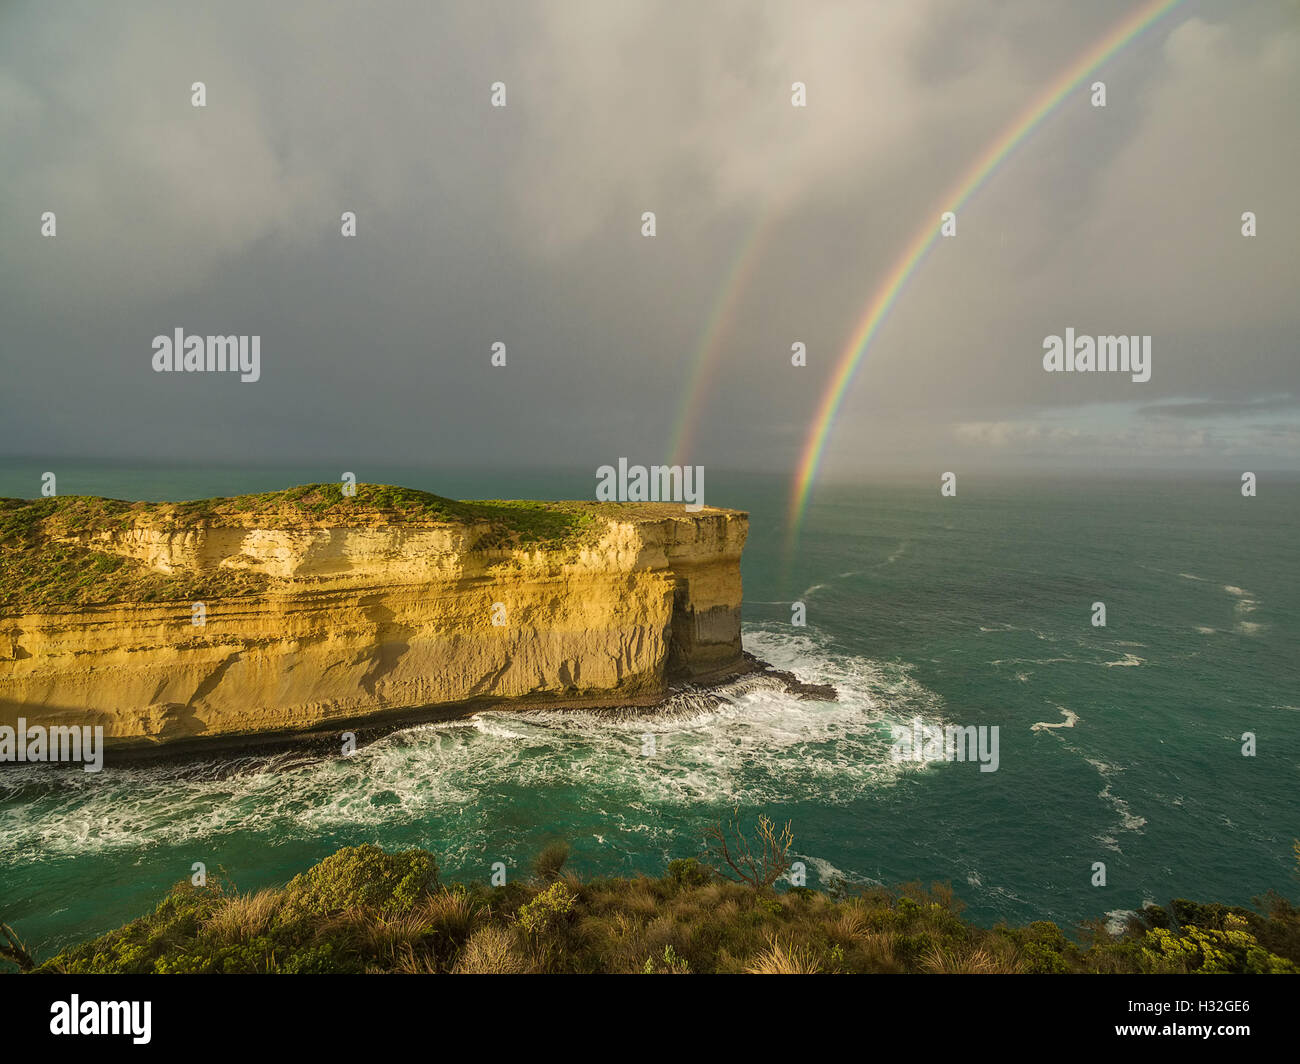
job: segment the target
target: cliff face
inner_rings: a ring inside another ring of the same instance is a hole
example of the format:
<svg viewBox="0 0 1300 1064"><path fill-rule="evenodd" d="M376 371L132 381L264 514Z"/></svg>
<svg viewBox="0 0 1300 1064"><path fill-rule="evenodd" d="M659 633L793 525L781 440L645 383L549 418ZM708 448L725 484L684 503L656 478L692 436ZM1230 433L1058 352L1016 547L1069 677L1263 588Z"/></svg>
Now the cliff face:
<svg viewBox="0 0 1300 1064"><path fill-rule="evenodd" d="M60 545L89 558L123 559L143 575L211 587L239 586L243 593L153 602L125 600L32 608L11 600L0 609L0 724L99 725L116 745L300 730L399 710L496 702L606 704L659 697L673 678L709 679L741 668L739 561L747 530L746 514L708 508L694 515L673 504L579 504L586 526L579 542L512 544L493 520L391 520L378 510L340 524L299 513L222 513L220 520L192 519L178 524L175 512L115 515L113 522L61 529L31 549ZM206 623L194 625L194 602L202 600Z"/></svg>

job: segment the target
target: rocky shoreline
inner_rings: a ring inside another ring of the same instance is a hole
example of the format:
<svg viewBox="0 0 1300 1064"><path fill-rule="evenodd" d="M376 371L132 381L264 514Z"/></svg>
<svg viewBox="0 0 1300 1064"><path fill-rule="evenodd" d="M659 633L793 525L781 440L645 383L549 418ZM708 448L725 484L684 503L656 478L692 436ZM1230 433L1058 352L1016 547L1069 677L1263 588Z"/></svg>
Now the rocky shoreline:
<svg viewBox="0 0 1300 1064"><path fill-rule="evenodd" d="M205 762L224 757L232 760L294 752L315 756L339 753L345 732L351 735L358 749L409 727L468 719L487 710L528 713L552 710L574 710L620 718L635 717L650 720L672 709L688 696L695 712L702 703L716 707L729 701L723 689L745 679L765 683L805 700L837 701L839 692L831 685L810 684L744 651L740 665L705 680L673 683L663 695L633 698L614 703L604 700L550 699L478 699L457 704L392 710L334 722L330 726L265 734L219 736L177 740L163 744L129 744L110 748L107 764ZM10 766L0 763L0 773Z"/></svg>

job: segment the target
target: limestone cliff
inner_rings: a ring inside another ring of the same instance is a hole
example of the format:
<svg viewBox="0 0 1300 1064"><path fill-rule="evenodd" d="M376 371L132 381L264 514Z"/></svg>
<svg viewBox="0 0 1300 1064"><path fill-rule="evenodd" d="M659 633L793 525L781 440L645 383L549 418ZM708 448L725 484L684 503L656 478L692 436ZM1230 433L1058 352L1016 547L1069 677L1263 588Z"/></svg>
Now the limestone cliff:
<svg viewBox="0 0 1300 1064"><path fill-rule="evenodd" d="M287 492L184 504L136 504L86 498L0 501L0 723L101 725L117 745L291 732L430 707L469 707L505 703L616 704L660 698L673 679L709 680L742 670L740 558L748 527L745 513L709 508L694 514L675 504L459 503L408 490L363 486L355 498L342 498L337 486L309 486Z"/></svg>

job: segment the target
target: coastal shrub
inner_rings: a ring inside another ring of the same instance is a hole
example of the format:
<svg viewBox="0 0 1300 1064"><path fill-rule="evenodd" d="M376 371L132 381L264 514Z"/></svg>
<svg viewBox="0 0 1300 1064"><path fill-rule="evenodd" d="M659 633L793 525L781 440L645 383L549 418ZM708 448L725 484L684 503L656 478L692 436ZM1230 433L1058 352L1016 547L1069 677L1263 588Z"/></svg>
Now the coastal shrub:
<svg viewBox="0 0 1300 1064"><path fill-rule="evenodd" d="M279 969L284 974L322 974L360 971L360 965L353 959L336 956L334 943L325 942L290 954Z"/></svg>
<svg viewBox="0 0 1300 1064"><path fill-rule="evenodd" d="M1180 898L1175 898L1169 903L1173 919L1177 926L1193 926L1227 931L1230 921L1243 921L1250 915L1249 911L1238 907L1230 907L1215 903L1203 904Z"/></svg>
<svg viewBox="0 0 1300 1064"><path fill-rule="evenodd" d="M479 883L441 888L432 856L419 850L388 854L371 845L341 850L280 888L241 894L212 878L204 889L178 884L146 916L34 966L35 971L92 973L377 972L441 973L602 972L634 974L979 972L984 973L1295 973L1300 913L1287 899L1269 895L1264 912L1179 899L1164 908L1149 906L1117 932L1094 920L1078 942L1051 921L984 929L957 916L958 902L943 885L869 888L842 898L806 891L780 892L719 878L695 861L673 862L662 877L604 878L582 883L570 875L493 887Z"/></svg>
<svg viewBox="0 0 1300 1064"><path fill-rule="evenodd" d="M154 958L150 971L159 974L215 974L264 973L276 970L277 944L268 936L261 936L246 942L230 945L200 938L193 942L188 949L168 953Z"/></svg>
<svg viewBox="0 0 1300 1064"><path fill-rule="evenodd" d="M1300 910L1288 899L1273 890L1261 897L1254 899L1254 903L1267 914L1249 913L1250 928L1260 945L1271 952L1300 965Z"/></svg>
<svg viewBox="0 0 1300 1064"><path fill-rule="evenodd" d="M101 937L72 948L37 969L73 973L137 974L153 972L172 955L182 953L197 937L203 923L225 900L222 885L213 879L210 886L198 888L185 881L179 883L158 903L153 912Z"/></svg>
<svg viewBox="0 0 1300 1064"><path fill-rule="evenodd" d="M1240 974L1292 974L1300 972L1296 965L1265 950L1245 928L1245 920L1235 916L1226 930L1188 926L1180 934L1164 929L1154 929L1146 933L1140 949L1142 970L1149 973Z"/></svg>
<svg viewBox="0 0 1300 1064"><path fill-rule="evenodd" d="M537 936L541 936L553 930L559 925L572 913L576 899L571 889L564 882L556 882L518 909L517 918L519 925L524 931Z"/></svg>
<svg viewBox="0 0 1300 1064"><path fill-rule="evenodd" d="M437 881L438 869L432 854L415 848L390 855L371 843L339 850L289 882L284 891L281 915L287 921L338 914L352 908L370 909L388 917L405 913L426 896Z"/></svg>
<svg viewBox="0 0 1300 1064"><path fill-rule="evenodd" d="M668 866L668 876L678 888L692 888L702 886L710 882L713 878L712 870L707 868L694 858L672 860Z"/></svg>
<svg viewBox="0 0 1300 1064"><path fill-rule="evenodd" d="M1067 972L1072 968L1067 956L1071 946L1064 933L1056 924L1045 921L1036 921L1010 936L1018 944L1023 957L1026 971L1035 974L1059 974Z"/></svg>
<svg viewBox="0 0 1300 1064"><path fill-rule="evenodd" d="M642 974L691 974L691 968L689 962L677 954L673 946L670 944L665 946L661 955L648 957L642 968Z"/></svg>

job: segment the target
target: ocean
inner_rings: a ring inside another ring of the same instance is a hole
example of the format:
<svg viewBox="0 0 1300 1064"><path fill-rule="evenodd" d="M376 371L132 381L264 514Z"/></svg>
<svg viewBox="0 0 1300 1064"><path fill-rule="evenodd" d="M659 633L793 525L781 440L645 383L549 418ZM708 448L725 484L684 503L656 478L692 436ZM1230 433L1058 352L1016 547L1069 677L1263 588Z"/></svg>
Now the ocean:
<svg viewBox="0 0 1300 1064"><path fill-rule="evenodd" d="M961 475L957 497L941 498L936 476L817 488L797 550L783 551L788 479L709 470L708 503L749 510L752 528L743 561L745 647L764 660L839 691L836 702L809 701L745 679L725 689L722 706L686 692L661 710L606 714L575 711L486 712L464 721L396 730L345 759L302 749L109 766L101 774L10 765L0 770L0 914L40 957L143 914L198 861L247 890L283 882L338 847L365 842L433 850L446 880L487 879L496 861L525 876L533 854L557 837L571 843L570 866L583 875L661 874L669 859L700 855L707 827L732 815L790 821L810 887L850 891L866 884L950 881L975 922L1053 920L1066 927L1179 897L1244 905L1270 889L1295 896L1300 774L1300 562L1295 548L1300 499L1297 480L1261 476L1258 498L1242 498L1236 474L1127 477ZM164 469L59 465L59 493L176 499L274 489L338 476L319 469ZM398 483L457 497L591 498L594 474L356 469L361 481ZM981 773L978 763L897 761L892 728L926 724L999 727L999 769ZM0 495L37 495L42 466L11 461L0 468ZM807 626L791 625L791 602L805 603ZM1092 625L1094 601L1106 604L1106 627ZM1242 756L1245 732L1256 735L1256 756ZM1096 862L1105 864L1105 886L1094 885Z"/></svg>

